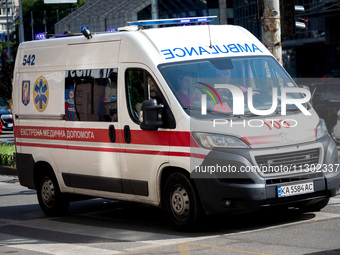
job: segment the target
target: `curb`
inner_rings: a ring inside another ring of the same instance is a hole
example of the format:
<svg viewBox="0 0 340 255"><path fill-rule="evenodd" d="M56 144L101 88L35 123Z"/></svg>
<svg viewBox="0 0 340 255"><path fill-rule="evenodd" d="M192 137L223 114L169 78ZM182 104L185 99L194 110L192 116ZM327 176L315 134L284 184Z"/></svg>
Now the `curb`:
<svg viewBox="0 0 340 255"><path fill-rule="evenodd" d="M4 166L0 166L0 175L17 175L17 169L12 167Z"/></svg>

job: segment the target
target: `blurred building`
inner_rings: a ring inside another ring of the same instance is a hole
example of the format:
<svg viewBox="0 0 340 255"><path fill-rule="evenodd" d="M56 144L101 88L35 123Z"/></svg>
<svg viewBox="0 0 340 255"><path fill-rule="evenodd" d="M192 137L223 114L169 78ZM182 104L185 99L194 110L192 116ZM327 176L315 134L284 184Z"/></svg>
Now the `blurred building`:
<svg viewBox="0 0 340 255"><path fill-rule="evenodd" d="M65 31L69 31L73 33L79 33L81 28L85 26L89 28L91 32L101 32L110 29L114 29L119 27L126 26L128 21L151 19L151 0L88 0L86 4L62 20L55 24L55 33L62 33ZM216 15L220 18L215 22L218 24L222 24L231 23L233 18L232 4L233 0L158 0L158 16L162 19L169 18L188 17L212 15ZM222 1L224 8L220 8Z"/></svg>
<svg viewBox="0 0 340 255"><path fill-rule="evenodd" d="M301 31L296 31L295 35L282 38L283 52L283 59L284 65L292 77L340 77L340 30L338 26L340 19L340 2L336 0L323 1L321 0L294 0L296 5L302 5L305 11L295 16L296 20L306 24L306 29ZM80 33L82 27L87 27L93 32L101 32L119 27L126 26L128 21L151 19L151 0L88 0L87 3L65 18L55 24L55 33L61 33L68 31L75 33ZM187 17L214 15L219 16L213 24L233 24L242 26L250 31L262 41L262 26L258 11L258 0L158 0L158 15L160 19L168 18Z"/></svg>
<svg viewBox="0 0 340 255"><path fill-rule="evenodd" d="M10 34L14 32L15 28L14 23L15 19L17 16L18 4L18 0L1 0L0 3L0 41L4 41L6 37L7 33L7 25ZM8 24L7 21L7 13L8 15Z"/></svg>
<svg viewBox="0 0 340 255"><path fill-rule="evenodd" d="M340 22L340 1L334 1L300 0L295 0L296 4L304 6L305 11L296 17L298 20L306 24L306 29L301 31L296 31L295 35L289 38L283 39L283 56L286 69L289 70L290 74L295 77L340 77L340 30L339 26Z"/></svg>
<svg viewBox="0 0 340 255"><path fill-rule="evenodd" d="M111 0L104 1L100 0L90 0L84 5L57 23L55 25L55 33L63 33L65 30L73 33L80 33L82 27L88 27L91 32L102 32L107 30L125 26L127 21L136 20L139 12L140 12L150 4L150 0Z"/></svg>

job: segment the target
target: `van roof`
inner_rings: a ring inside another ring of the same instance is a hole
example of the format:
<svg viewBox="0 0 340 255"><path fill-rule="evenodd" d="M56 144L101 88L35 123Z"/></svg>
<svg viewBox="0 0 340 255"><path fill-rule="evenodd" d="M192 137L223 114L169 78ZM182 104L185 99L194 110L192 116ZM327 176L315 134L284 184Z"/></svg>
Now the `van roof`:
<svg viewBox="0 0 340 255"><path fill-rule="evenodd" d="M141 49L152 55L152 59L158 55L156 62L163 63L178 61L184 61L196 59L235 56L260 55L272 55L265 46L253 35L248 31L240 26L228 25L193 25L189 26L183 26L159 28L152 28L143 30L127 31L99 34L94 34L89 40L82 35L78 36L25 42L20 45L20 49L49 46L83 44L98 42L127 40L132 42ZM149 52L153 48L153 52Z"/></svg>
<svg viewBox="0 0 340 255"><path fill-rule="evenodd" d="M142 33L144 33L154 45L165 62L174 61L188 60L200 58L208 58L232 56L259 55L271 55L265 46L253 35L248 31L240 26L228 25L193 25L195 26L170 27L166 28L142 30Z"/></svg>

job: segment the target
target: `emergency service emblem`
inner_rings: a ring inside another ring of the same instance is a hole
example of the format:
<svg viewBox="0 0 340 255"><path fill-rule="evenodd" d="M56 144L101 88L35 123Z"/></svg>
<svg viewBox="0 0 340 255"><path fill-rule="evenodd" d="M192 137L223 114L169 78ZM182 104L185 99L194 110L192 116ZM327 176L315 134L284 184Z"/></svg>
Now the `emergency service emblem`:
<svg viewBox="0 0 340 255"><path fill-rule="evenodd" d="M35 83L33 89L33 96L35 108L40 112L44 112L47 107L49 98L49 90L48 83L45 77L41 76L35 81Z"/></svg>
<svg viewBox="0 0 340 255"><path fill-rule="evenodd" d="M22 84L22 102L26 107L29 104L30 100L30 81L23 81Z"/></svg>

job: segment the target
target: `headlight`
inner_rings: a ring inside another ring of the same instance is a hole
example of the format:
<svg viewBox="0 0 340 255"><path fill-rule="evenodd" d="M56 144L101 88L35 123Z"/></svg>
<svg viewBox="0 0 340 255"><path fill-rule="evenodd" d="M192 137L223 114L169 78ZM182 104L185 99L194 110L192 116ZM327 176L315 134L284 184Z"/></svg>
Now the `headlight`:
<svg viewBox="0 0 340 255"><path fill-rule="evenodd" d="M245 143L238 138L231 136L203 133L194 133L194 136L198 143L203 147L208 149L219 148L249 148Z"/></svg>
<svg viewBox="0 0 340 255"><path fill-rule="evenodd" d="M317 126L316 131L316 139L319 139L328 134L328 131L324 120L322 119L321 118Z"/></svg>

